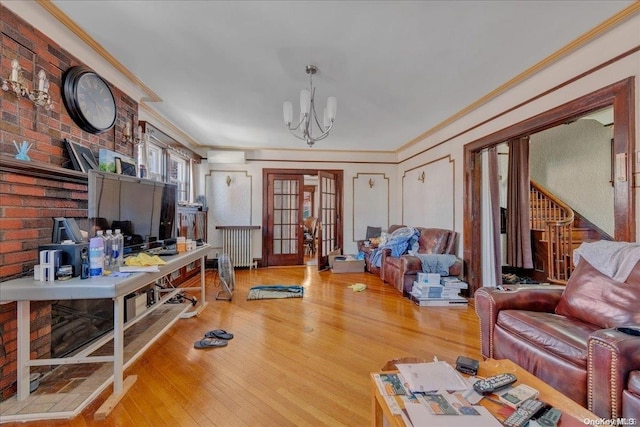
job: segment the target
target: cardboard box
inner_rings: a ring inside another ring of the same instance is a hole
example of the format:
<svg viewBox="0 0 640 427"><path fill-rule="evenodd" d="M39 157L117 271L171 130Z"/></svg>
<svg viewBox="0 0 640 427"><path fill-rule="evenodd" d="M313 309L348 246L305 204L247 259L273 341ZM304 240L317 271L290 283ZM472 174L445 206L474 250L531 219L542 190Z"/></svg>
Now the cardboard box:
<svg viewBox="0 0 640 427"><path fill-rule="evenodd" d="M338 256L337 258L334 258L333 262L332 273L360 273L364 272L365 264L364 260L360 260L352 258L342 259Z"/></svg>
<svg viewBox="0 0 640 427"><path fill-rule="evenodd" d="M336 256L341 256L341 248L340 250L339 248L332 251L328 254L329 267L332 268L333 268L333 263Z"/></svg>

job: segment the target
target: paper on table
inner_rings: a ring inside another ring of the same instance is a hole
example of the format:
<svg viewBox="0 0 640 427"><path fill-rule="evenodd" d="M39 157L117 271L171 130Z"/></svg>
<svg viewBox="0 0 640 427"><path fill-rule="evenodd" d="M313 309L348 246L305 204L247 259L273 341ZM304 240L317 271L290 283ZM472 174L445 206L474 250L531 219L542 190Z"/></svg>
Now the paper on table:
<svg viewBox="0 0 640 427"><path fill-rule="evenodd" d="M465 390L469 388L468 384L460 374L451 367L447 362L437 362L410 364L396 364L397 368L408 383L410 391L415 392L425 392L441 390L447 390L451 391L458 390Z"/></svg>
<svg viewBox="0 0 640 427"><path fill-rule="evenodd" d="M468 427L472 425L475 427L502 427L502 424L485 408L481 406L472 407L477 410L480 415L471 415L467 416L461 415L435 415L430 412L424 404L420 403L409 403L405 402L405 408L408 414L413 427Z"/></svg>

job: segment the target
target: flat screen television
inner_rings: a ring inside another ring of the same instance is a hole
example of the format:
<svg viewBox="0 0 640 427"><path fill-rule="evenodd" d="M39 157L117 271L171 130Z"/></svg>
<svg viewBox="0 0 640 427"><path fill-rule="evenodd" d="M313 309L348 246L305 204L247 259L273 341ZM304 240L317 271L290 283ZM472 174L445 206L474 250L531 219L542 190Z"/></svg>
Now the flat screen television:
<svg viewBox="0 0 640 427"><path fill-rule="evenodd" d="M89 170L88 175L88 204L89 234L91 238L95 233L95 228L121 229L125 237L125 247L153 241L174 238L175 234L176 199L177 189L176 185L95 170Z"/></svg>

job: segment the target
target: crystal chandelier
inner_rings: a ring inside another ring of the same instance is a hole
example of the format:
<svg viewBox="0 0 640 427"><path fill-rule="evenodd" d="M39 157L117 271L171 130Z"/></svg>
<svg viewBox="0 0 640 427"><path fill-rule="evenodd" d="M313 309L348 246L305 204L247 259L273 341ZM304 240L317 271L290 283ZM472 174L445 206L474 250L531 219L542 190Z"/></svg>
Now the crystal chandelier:
<svg viewBox="0 0 640 427"><path fill-rule="evenodd" d="M327 98L327 104L324 110L322 123L319 119L315 107L315 89L313 86L312 77L319 69L314 65L306 65L306 72L309 76L309 88L301 90L300 97L300 118L298 123L293 126L293 104L289 101L284 102L283 109L284 121L286 126L295 137L306 142L309 147L313 146L315 142L325 139L333 127L336 114L337 104L337 99L331 96ZM314 135L314 127L318 128Z"/></svg>

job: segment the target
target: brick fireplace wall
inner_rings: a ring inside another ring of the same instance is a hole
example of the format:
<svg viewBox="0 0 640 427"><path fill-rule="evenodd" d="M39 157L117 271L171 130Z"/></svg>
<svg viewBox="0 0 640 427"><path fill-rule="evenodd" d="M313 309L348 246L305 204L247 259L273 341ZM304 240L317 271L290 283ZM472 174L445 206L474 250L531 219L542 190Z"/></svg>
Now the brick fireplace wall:
<svg viewBox="0 0 640 427"><path fill-rule="evenodd" d="M44 69L50 81L50 92L55 106L50 112L37 107L27 98L18 98L11 92L0 92L0 281L30 275L37 260L37 249L40 244L50 243L53 223L52 218L60 216L85 219L87 215L87 174L70 170L70 161L63 142L65 138L90 148L96 157L100 148L105 148L133 157L133 144L123 142L122 132L127 119L137 123L138 103L116 87L110 86L117 101L118 119L112 129L98 136L82 131L70 118L60 96L62 73L74 65L84 65L63 48L0 4L0 47L0 77L7 78L11 73L11 59L18 59L30 87L39 69ZM0 304L0 400L15 393L16 367L16 303ZM50 356L51 304L46 302L31 304L31 358L45 358ZM13 159L16 153L13 140L19 143L25 141L33 145L28 154L32 161L24 162Z"/></svg>

